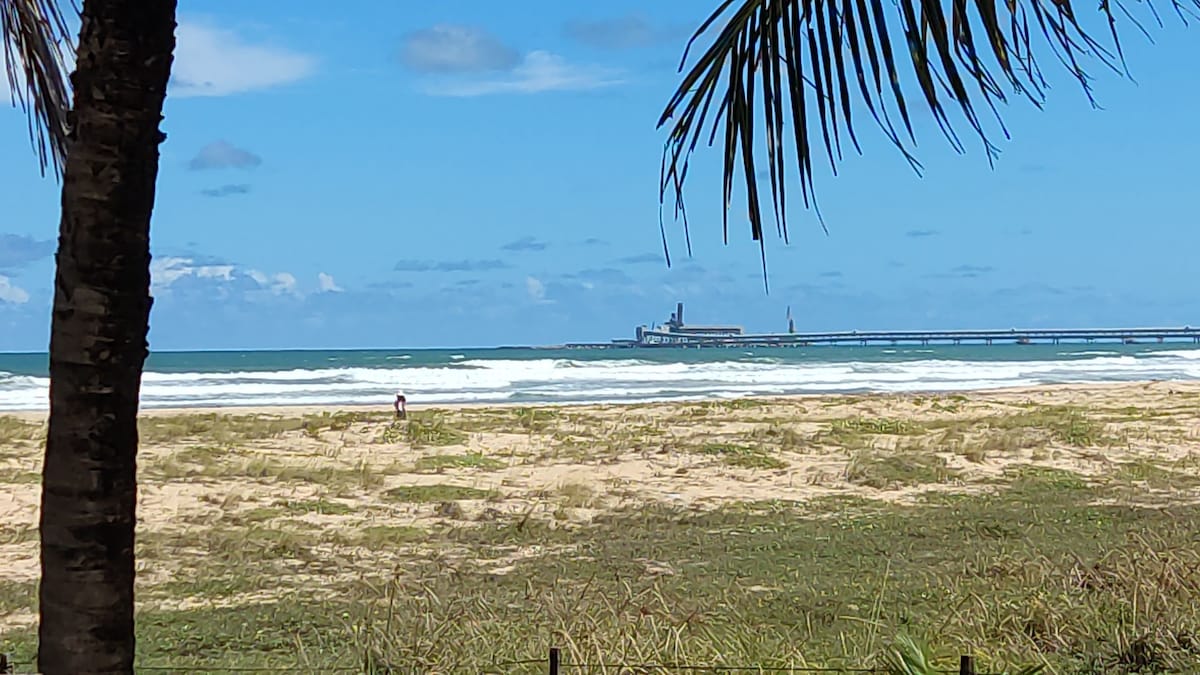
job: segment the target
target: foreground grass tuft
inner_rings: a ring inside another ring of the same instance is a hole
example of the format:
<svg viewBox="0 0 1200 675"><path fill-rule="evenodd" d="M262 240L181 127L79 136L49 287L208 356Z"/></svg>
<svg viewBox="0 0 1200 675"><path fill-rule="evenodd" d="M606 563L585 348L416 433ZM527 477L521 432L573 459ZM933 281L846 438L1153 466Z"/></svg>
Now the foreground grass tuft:
<svg viewBox="0 0 1200 675"><path fill-rule="evenodd" d="M22 442L29 442L44 439L45 435L45 428L42 424L27 422L16 417L8 415L0 415L0 444L8 444Z"/></svg>
<svg viewBox="0 0 1200 675"><path fill-rule="evenodd" d="M145 429L167 440L148 446L141 476L148 501L183 493L167 515L146 508L138 539L139 669L227 671L238 668L281 668L295 671L543 673L545 665L497 665L506 661L544 658L548 644L562 646L570 663L686 663L696 666L873 667L911 639L922 665L954 671L957 653L976 653L982 673L1014 672L1031 663L1056 673L1194 672L1200 660L1200 550L1194 540L1200 526L1194 410L1183 406L1170 419L1114 405L1099 409L958 397L919 399L867 398L810 402L807 410L832 416L809 420L806 409L789 402L420 412L397 424L384 415L192 416ZM0 582L1 650L26 663L33 658L35 589L16 564L13 578ZM34 438L5 445L15 503L36 495ZM35 526L0 532L0 543L17 561L37 556ZM737 502L740 491L752 489L755 501Z"/></svg>
<svg viewBox="0 0 1200 675"><path fill-rule="evenodd" d="M845 478L850 483L882 490L913 486L945 483L954 479L959 473L948 466L944 458L934 455L909 453L889 455L874 455L866 453L859 453L851 458L845 470Z"/></svg>
<svg viewBox="0 0 1200 675"><path fill-rule="evenodd" d="M597 515L590 524L564 528L520 514L498 515L463 526L426 531L398 524L332 532L299 523L229 527L139 538L139 555L152 568L169 559L191 559L197 566L151 594L139 615L139 662L144 666L169 664L198 668L289 667L310 671L372 663L404 670L495 672L494 662L542 657L549 634L573 662L684 662L701 666L864 667L874 663L900 632L939 646L934 665L953 669L955 653L975 653L985 672L999 672L1013 664L1048 663L1055 672L1187 672L1200 658L1200 591L1199 507L1145 508L1101 504L1114 493L1063 471L1030 467L1009 473L993 493L944 495L911 506L841 498L798 504L780 502L700 511L646 505ZM393 488L389 498L418 504L489 498L490 492L451 484ZM371 566L350 580L333 563L366 550L394 561ZM19 660L33 657L33 630L19 629L3 636ZM0 589L0 602L11 612L31 602L30 585ZM586 505L589 491L563 485L561 504ZM161 604L163 591L199 604L183 609ZM943 470L929 462L902 470L923 476ZM307 512L313 507L282 503L274 508ZM542 672L513 666L502 672ZM300 592L315 584L322 593Z"/></svg>
<svg viewBox="0 0 1200 675"><path fill-rule="evenodd" d="M788 467L787 462L768 454L760 448L728 443L709 443L700 447L698 451L702 454L717 456L726 465L738 468L772 470L784 469Z"/></svg>
<svg viewBox="0 0 1200 675"><path fill-rule="evenodd" d="M440 473L450 469L475 469L488 471L500 469L505 466L503 462L485 456L480 453L468 453L459 455L437 455L421 457L415 463L414 470L420 473Z"/></svg>
<svg viewBox="0 0 1200 675"><path fill-rule="evenodd" d="M414 447L441 446L447 446L465 443L467 439L466 434L459 430L450 426L443 417L430 415L428 416L412 416L403 423L405 437Z"/></svg>
<svg viewBox="0 0 1200 675"><path fill-rule="evenodd" d="M413 503L435 503L465 500L481 500L493 497L495 493L491 491L471 487L441 484L442 485L406 485L387 490L385 494L390 500Z"/></svg>

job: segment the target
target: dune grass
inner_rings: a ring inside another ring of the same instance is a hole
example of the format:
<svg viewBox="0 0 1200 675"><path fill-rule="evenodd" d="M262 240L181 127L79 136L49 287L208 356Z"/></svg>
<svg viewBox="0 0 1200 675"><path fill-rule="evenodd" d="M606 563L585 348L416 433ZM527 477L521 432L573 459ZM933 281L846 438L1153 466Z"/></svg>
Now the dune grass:
<svg viewBox="0 0 1200 675"><path fill-rule="evenodd" d="M212 606L143 609L139 618L141 663L241 666L352 667L370 657L376 664L438 672L486 670L492 662L540 657L551 642L563 647L573 661L685 662L710 665L859 666L873 663L899 632L937 644L943 668L960 652L977 653L988 670L1014 663L1046 662L1060 672L1164 672L1189 668L1200 654L1200 552L1191 539L1200 526L1200 507L1154 509L1096 504L1106 491L1055 472L1013 473L1005 489L989 495L938 495L916 505L833 499L805 505L766 503L701 512L647 506L613 512L580 529L515 518L436 532L378 527L339 541L315 530L254 528L188 538L207 551L205 564L190 581L169 587L170 595L199 595ZM419 543L437 550L399 558L396 566L320 584L321 592L281 591L278 571L296 564L321 565L348 547L386 548ZM436 486L437 495L417 490L396 496L420 500L483 497L482 493ZM0 587L0 606L18 606L28 601L29 587ZM32 633L5 636L18 654L30 655ZM212 601L256 594L254 601L234 603ZM152 562L163 549L146 548L142 554Z"/></svg>
<svg viewBox="0 0 1200 675"><path fill-rule="evenodd" d="M939 668L955 668L958 653L974 653L985 673L1037 662L1058 673L1187 672L1200 662L1200 504L1200 451L1116 457L1128 426L1172 422L1142 410L1109 412L1066 406L1014 406L985 412L964 396L883 403L847 414L846 398L794 406L759 401L681 405L666 423L641 409L423 411L398 424L384 416L321 415L302 418L188 415L150 423L142 433L165 449L143 463L144 485L212 486L196 506L160 528L139 532L139 665L150 668L290 668L300 671L543 673L546 665L505 663L544 657L549 646L560 646L567 662L870 668L895 653L897 635L934 648L926 656ZM840 468L809 497L687 505L648 498L619 472L608 483L592 478L592 468L621 460L661 463L653 485L725 477L784 485L806 458ZM0 581L0 613L31 613L37 588L27 581ZM31 662L36 630L24 624L0 633L0 650ZM1083 474L1047 464L1060 451L1105 470ZM523 483L533 471L574 469L539 490ZM36 530L0 534L0 546L30 546ZM294 439L318 441L329 452L298 451ZM911 420L897 412L901 405L934 412ZM488 450L480 435L503 436L502 450ZM38 430L17 426L12 433L37 439Z"/></svg>

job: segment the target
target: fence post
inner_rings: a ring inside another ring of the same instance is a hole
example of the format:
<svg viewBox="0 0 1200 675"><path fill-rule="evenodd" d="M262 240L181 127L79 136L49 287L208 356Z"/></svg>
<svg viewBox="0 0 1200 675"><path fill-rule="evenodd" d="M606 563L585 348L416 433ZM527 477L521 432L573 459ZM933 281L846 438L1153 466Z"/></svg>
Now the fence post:
<svg viewBox="0 0 1200 675"><path fill-rule="evenodd" d="M8 655L0 652L0 674L7 674L12 672L12 664L10 664Z"/></svg>
<svg viewBox="0 0 1200 675"><path fill-rule="evenodd" d="M959 675L976 675L974 659L972 655L961 655L960 658Z"/></svg>
<svg viewBox="0 0 1200 675"><path fill-rule="evenodd" d="M560 650L556 647L551 647L549 651L549 671L550 675L560 675Z"/></svg>

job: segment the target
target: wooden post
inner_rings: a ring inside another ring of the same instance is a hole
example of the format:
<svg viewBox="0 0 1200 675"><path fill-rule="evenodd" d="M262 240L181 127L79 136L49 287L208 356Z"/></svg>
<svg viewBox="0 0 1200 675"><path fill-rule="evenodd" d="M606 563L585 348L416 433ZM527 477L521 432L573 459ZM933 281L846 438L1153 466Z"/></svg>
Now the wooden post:
<svg viewBox="0 0 1200 675"><path fill-rule="evenodd" d="M960 658L959 675L976 675L974 660L973 656L969 655L962 655Z"/></svg>
<svg viewBox="0 0 1200 675"><path fill-rule="evenodd" d="M12 666L9 662L8 654L0 653L0 674L7 674L13 672Z"/></svg>
<svg viewBox="0 0 1200 675"><path fill-rule="evenodd" d="M550 675L560 675L560 652L558 647L551 647L549 653L549 671Z"/></svg>

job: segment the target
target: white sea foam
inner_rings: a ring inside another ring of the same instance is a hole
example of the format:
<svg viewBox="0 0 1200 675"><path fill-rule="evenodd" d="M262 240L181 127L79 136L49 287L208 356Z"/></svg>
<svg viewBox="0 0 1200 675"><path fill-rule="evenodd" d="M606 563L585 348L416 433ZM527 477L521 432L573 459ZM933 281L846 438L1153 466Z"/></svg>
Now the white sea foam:
<svg viewBox="0 0 1200 675"><path fill-rule="evenodd" d="M1058 383L1200 379L1200 350L1185 349L1121 355L1115 352L1077 353L1056 360L980 361L928 358L910 361L801 361L763 356L706 362L660 362L628 358L577 360L557 358L527 359L456 359L442 365L295 369L266 372L148 372L143 375L142 402L144 407L278 405L389 404L396 387L404 388L413 402L435 403L638 401L833 392L951 391ZM35 410L47 407L48 379L0 372L0 410Z"/></svg>

